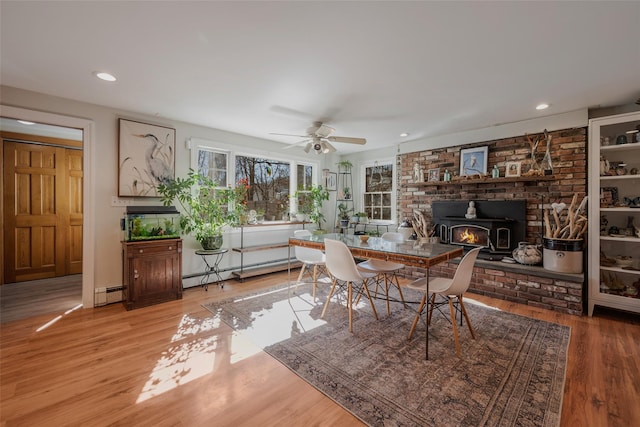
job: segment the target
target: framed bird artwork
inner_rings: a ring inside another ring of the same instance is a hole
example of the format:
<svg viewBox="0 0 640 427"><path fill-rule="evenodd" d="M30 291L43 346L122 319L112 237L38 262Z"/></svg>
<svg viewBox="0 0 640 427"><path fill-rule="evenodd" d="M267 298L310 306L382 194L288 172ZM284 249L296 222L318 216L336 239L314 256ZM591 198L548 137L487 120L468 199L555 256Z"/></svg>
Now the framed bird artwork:
<svg viewBox="0 0 640 427"><path fill-rule="evenodd" d="M460 150L460 176L468 176L479 175L483 176L487 174L488 146L481 146L483 147L478 147L463 149Z"/></svg>
<svg viewBox="0 0 640 427"><path fill-rule="evenodd" d="M157 186L162 183L167 183L175 178L175 157L176 129L123 119L119 119L119 185L118 195L126 197L158 197Z"/></svg>

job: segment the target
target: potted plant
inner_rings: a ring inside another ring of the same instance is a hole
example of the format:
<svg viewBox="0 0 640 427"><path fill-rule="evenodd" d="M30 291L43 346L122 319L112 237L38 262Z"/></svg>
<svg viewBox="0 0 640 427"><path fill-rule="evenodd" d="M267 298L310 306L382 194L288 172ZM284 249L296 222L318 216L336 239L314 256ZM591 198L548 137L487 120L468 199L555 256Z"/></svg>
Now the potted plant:
<svg viewBox="0 0 640 427"><path fill-rule="evenodd" d="M296 192L296 196L301 193L306 196L302 206L308 211L309 220L317 225L316 233L323 233L326 231L322 227L322 225L325 221L322 211L322 205L324 201L329 200L329 193L326 188L320 185L313 185L303 192L301 191Z"/></svg>
<svg viewBox="0 0 640 427"><path fill-rule="evenodd" d="M223 242L222 233L224 227L230 224L231 218L227 208L230 200L230 194L234 189L220 190L213 180L190 169L187 178L177 178L157 187L163 205L168 206L177 201L181 207L180 222L180 227L183 234L193 233L204 249L208 250L221 248Z"/></svg>
<svg viewBox="0 0 640 427"><path fill-rule="evenodd" d="M340 226L340 227L344 228L348 227L349 223L349 216L352 211L345 203L339 203L337 207L339 212Z"/></svg>
<svg viewBox="0 0 640 427"><path fill-rule="evenodd" d="M349 187L345 187L343 190L343 198L346 200L350 200L351 198L350 188Z"/></svg>
<svg viewBox="0 0 640 427"><path fill-rule="evenodd" d="M368 222L368 217L367 213L363 212L358 212L354 215L358 218L358 222L362 224L367 224Z"/></svg>
<svg viewBox="0 0 640 427"><path fill-rule="evenodd" d="M339 169L339 172L344 173L350 173L353 166L353 164L348 160L342 160L336 163Z"/></svg>

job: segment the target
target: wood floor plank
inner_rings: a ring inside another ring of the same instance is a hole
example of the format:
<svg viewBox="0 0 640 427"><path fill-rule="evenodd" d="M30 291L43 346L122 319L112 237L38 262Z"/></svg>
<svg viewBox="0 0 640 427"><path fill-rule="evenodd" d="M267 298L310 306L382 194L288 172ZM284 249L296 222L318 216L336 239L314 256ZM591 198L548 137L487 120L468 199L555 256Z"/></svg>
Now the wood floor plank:
<svg viewBox="0 0 640 427"><path fill-rule="evenodd" d="M227 325L216 323L202 303L235 296L285 282L286 272L246 280L242 283L228 281L223 289L216 287L186 289L181 300L129 311L119 304L67 313L55 312L1 324L0 333L0 426L94 425L99 426L192 426L196 425L241 426L307 425L312 426L361 426L359 420L251 343L243 340ZM593 318L572 316L477 295L469 294L466 298L498 309L570 326L571 332L561 426L640 426L640 321L637 316L599 310ZM40 329L58 316L62 316L47 327Z"/></svg>

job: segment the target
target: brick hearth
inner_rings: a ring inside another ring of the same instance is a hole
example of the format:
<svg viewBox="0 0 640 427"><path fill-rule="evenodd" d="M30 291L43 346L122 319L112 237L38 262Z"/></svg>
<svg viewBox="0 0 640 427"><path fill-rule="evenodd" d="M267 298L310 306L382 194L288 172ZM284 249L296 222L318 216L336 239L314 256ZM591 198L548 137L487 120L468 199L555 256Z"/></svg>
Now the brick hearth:
<svg viewBox="0 0 640 427"><path fill-rule="evenodd" d="M460 170L459 153L461 149L488 146L488 172L497 164L503 178L506 161L521 161L523 174L529 170L530 149L525 135L509 138L439 149L428 150L398 155L398 194L399 218L411 218L415 209L421 210L427 218L431 218L431 202L438 200L527 200L527 215L526 240L530 243L541 244L543 233L543 208L547 208L551 203L563 201L569 205L573 196L577 193L581 199L586 193L587 183L587 160L586 156L587 128L577 128L551 132L553 172L551 177L512 179L507 178L455 180L451 183L413 183L413 166L417 161L424 170L439 168L441 177L446 168L456 176ZM580 315L583 309L584 276L559 274L545 270L541 267L531 267L479 260L476 265L470 291L524 304ZM432 269L431 274L451 277L457 265L452 262ZM538 148L537 157L541 161L545 151L544 140ZM416 277L425 274L417 269L407 269L406 273Z"/></svg>

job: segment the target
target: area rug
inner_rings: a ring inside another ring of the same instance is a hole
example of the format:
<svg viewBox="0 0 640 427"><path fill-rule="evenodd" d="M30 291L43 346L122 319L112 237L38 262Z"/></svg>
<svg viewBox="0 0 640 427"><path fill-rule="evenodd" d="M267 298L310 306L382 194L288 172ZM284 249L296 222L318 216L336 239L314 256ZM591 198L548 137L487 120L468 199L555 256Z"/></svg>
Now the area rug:
<svg viewBox="0 0 640 427"><path fill-rule="evenodd" d="M329 288L320 287L315 303L311 297L310 286L304 285L293 292L284 287L273 288L256 294L204 305L217 317L248 338L305 380L367 424L375 426L558 426L560 419L570 328L560 325L499 311L467 299L466 305L476 336L474 341L466 327L459 329L463 356L457 358L450 324L444 315L435 312L429 331L429 360L425 360L425 325L421 322L412 340L406 338L416 312L397 303L391 304L391 314L387 315L383 301L374 302L380 319L375 320L368 303L363 297L354 313L353 333L348 332L348 314L344 299L333 297L324 319L319 319ZM407 290L404 299L417 301L421 295Z"/></svg>

